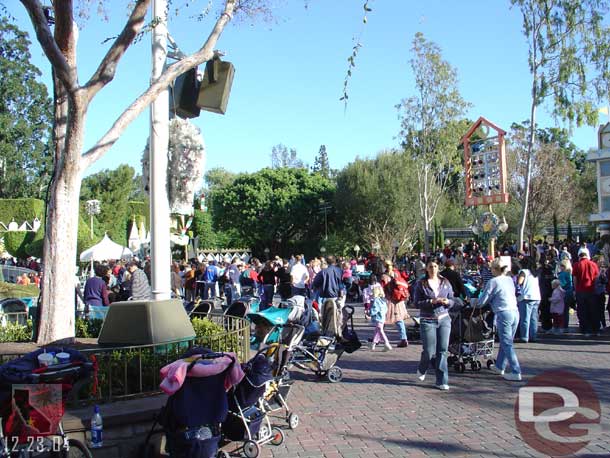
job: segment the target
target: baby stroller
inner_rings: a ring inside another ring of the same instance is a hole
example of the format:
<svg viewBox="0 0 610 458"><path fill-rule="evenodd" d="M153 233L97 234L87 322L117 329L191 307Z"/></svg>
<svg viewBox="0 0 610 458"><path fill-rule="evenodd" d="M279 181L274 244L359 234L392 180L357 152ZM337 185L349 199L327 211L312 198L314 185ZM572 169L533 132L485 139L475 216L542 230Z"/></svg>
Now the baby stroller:
<svg viewBox="0 0 610 458"><path fill-rule="evenodd" d="M303 342L295 347L291 363L302 369L313 371L319 377L326 377L329 382L336 383L342 379L343 375L342 370L336 364L344 352L351 353L360 347L360 342L353 327L353 320L354 308L350 306L344 306L340 316L337 311L335 301L326 301L323 308L321 332L317 332L311 323L306 324ZM348 322L352 323L350 327L346 326ZM340 321L346 324L341 326Z"/></svg>
<svg viewBox="0 0 610 458"><path fill-rule="evenodd" d="M279 307L270 307L261 311L256 308L251 308L247 317L254 325L254 330L252 333L251 346L257 349L262 345L268 345L279 341L281 331L283 326L289 323L300 323L306 315L305 297L297 295L285 301L280 302Z"/></svg>
<svg viewBox="0 0 610 458"><path fill-rule="evenodd" d="M258 311L259 303L259 298L252 296L242 296L234 301L234 302L225 309L224 314L226 316L232 316L242 318L246 317L249 313Z"/></svg>
<svg viewBox="0 0 610 458"><path fill-rule="evenodd" d="M263 406L264 395L269 382L273 380L272 368L262 349L247 363L242 366L245 376L239 384L233 388L229 396L229 415L222 425L223 438L232 441L243 441L242 451L247 458L256 458L260 452L260 446L267 443L274 445L281 445L284 440L284 434L280 428L271 426L267 413Z"/></svg>
<svg viewBox="0 0 610 458"><path fill-rule="evenodd" d="M229 456L223 451L218 451L221 435L221 424L227 419L229 408L229 401L226 389L238 383L243 377L243 373L233 354L212 352L207 348L195 347L188 350L181 359L170 364L161 369L161 388L170 395L157 420L163 428L166 438L166 450L172 458L211 458Z"/></svg>
<svg viewBox="0 0 610 458"><path fill-rule="evenodd" d="M294 381L290 379L289 364L292 364L292 355L303 336L304 330L303 326L295 324L287 324L281 328L278 342L272 344L264 350L268 358L273 358L273 379L269 384L264 397L263 407L267 412L284 411L285 417L290 429L295 429L299 423L299 418L297 414L291 411L287 401L290 392Z"/></svg>
<svg viewBox="0 0 610 458"><path fill-rule="evenodd" d="M472 371L480 371L482 367L481 359L487 358L486 364L489 369L494 362L493 356L494 348L493 315L489 308L478 309L473 307L453 307L451 313L452 323L450 339L448 364L453 366L456 371L461 373L465 372L467 363Z"/></svg>
<svg viewBox="0 0 610 458"><path fill-rule="evenodd" d="M94 364L76 350L47 347L28 354L0 366L0 457L29 456L30 451L43 452L63 452L70 451L70 456L88 458L92 456L85 444L75 439L68 438L65 433L61 421L66 403L71 393L77 393L89 380L91 375L95 375ZM39 366L38 356L43 353L54 355L61 353L69 355L69 360L62 362L58 361L48 366Z"/></svg>

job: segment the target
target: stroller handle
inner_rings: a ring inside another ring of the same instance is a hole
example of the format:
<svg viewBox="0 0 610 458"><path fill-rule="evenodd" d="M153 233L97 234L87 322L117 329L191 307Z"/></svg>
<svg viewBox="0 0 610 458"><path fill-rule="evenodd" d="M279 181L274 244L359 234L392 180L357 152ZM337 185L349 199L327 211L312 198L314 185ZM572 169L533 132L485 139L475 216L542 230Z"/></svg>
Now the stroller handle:
<svg viewBox="0 0 610 458"><path fill-rule="evenodd" d="M60 365L52 366L52 369L39 373L35 373L31 374L32 382L37 383L43 383L56 382L68 376L78 376L83 370L92 371L93 369L93 362L85 362L82 364L67 363Z"/></svg>
<svg viewBox="0 0 610 458"><path fill-rule="evenodd" d="M350 318L354 315L355 311L355 309L353 306L349 305L344 305L343 309L346 313L346 318Z"/></svg>

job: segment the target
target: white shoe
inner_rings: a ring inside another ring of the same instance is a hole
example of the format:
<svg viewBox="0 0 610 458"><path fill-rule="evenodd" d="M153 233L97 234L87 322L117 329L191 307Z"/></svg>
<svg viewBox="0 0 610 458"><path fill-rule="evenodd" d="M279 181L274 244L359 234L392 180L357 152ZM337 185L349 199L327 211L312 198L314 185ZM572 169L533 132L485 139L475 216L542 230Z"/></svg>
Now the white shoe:
<svg viewBox="0 0 610 458"><path fill-rule="evenodd" d="M376 344L375 343L371 343L370 346L370 350L373 351L375 350L376 346Z"/></svg>
<svg viewBox="0 0 610 458"><path fill-rule="evenodd" d="M494 373L498 375L504 375L505 371L504 370L499 368L494 364L493 363L490 367L490 370Z"/></svg>
<svg viewBox="0 0 610 458"><path fill-rule="evenodd" d="M392 350L392 346L389 344L385 344L383 350L385 352Z"/></svg>
<svg viewBox="0 0 610 458"><path fill-rule="evenodd" d="M440 390L445 391L449 390L450 386L446 384L443 384L439 385L435 385L436 388Z"/></svg>
<svg viewBox="0 0 610 458"><path fill-rule="evenodd" d="M520 373L505 373L503 376L504 379L510 381L521 381L522 379L522 377Z"/></svg>
<svg viewBox="0 0 610 458"><path fill-rule="evenodd" d="M417 370L417 377L419 381L423 382L425 379L426 375L425 373L423 374L418 371L420 370Z"/></svg>

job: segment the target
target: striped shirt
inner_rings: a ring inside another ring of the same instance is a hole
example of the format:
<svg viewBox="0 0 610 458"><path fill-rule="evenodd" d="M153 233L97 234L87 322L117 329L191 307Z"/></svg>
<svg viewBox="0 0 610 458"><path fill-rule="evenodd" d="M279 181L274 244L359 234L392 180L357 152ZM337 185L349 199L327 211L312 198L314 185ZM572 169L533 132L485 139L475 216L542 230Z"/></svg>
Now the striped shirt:
<svg viewBox="0 0 610 458"><path fill-rule="evenodd" d="M143 270L138 268L133 272L131 274L131 296L133 300L148 300L152 299L152 292L146 275Z"/></svg>

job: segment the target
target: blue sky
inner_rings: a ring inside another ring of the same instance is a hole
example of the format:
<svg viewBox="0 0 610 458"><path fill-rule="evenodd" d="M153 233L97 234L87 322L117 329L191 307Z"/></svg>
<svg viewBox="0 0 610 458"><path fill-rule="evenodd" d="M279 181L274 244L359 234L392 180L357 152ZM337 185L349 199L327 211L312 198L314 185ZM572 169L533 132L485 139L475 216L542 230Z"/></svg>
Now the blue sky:
<svg viewBox="0 0 610 458"><path fill-rule="evenodd" d="M234 172L253 171L270 165L271 148L278 143L297 149L299 157L311 165L321 144L326 144L332 168L341 168L358 157L373 157L381 150L397 146L399 122L395 105L414 93L414 85L409 63L411 42L417 31L441 47L443 58L457 68L461 95L473 105L468 114L474 121L481 115L508 131L512 122L528 119L530 107L530 78L527 62L527 44L521 30L521 16L507 1L472 0L448 1L371 0L367 25L362 24L362 0L276 0L274 23L260 21L229 24L217 46L235 66L236 73L226 116L203 112L194 122L202 131L207 147L206 168L223 167ZM129 49L120 64L115 80L95 98L88 115L85 144L92 147L125 107L145 89L150 77L150 36ZM91 76L109 44L101 44L105 38L118 34L125 18L125 1L108 1L110 21L99 20L94 9L90 19L82 24L78 46L79 77L82 84ZM149 112L145 111L127 130L111 151L89 169L86 174L128 163L141 172L140 160L148 135ZM210 30L209 22L199 23L187 18L194 10L188 9L170 20L170 32L184 53L196 50ZM23 7L15 1L8 6L19 26L30 33L32 41L32 60L43 71L45 83L50 81L50 68L33 34L33 30ZM352 47L359 36L362 45L349 86L349 102L346 109L340 99ZM593 127L573 130L573 142L585 150L596 146L596 131ZM544 106L539 112L539 126L548 127L555 125Z"/></svg>

